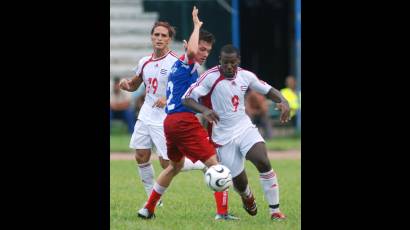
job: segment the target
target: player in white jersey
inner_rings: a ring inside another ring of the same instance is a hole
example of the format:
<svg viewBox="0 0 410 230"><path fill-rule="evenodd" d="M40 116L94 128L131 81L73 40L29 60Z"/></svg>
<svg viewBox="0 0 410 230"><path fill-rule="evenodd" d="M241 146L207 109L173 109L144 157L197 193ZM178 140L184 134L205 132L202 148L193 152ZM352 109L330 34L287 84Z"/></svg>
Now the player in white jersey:
<svg viewBox="0 0 410 230"><path fill-rule="evenodd" d="M165 110L166 100L166 88L169 74L172 66L178 59L175 53L171 52L168 46L172 39L175 33L174 28L167 22L156 22L151 31L151 40L154 51L152 55L141 58L138 64L134 69L136 75L131 79L122 79L120 82L121 89L132 92L138 89L138 88L143 81L147 89L144 103L140 110L136 124L131 138L129 147L136 150L135 158L138 164L137 168L147 194L150 194L154 184L154 170L150 161L152 142L156 148L162 168L166 168L170 162L167 153L166 142L164 133L163 122L166 116ZM183 171L194 169L200 169L202 170L206 167L200 162L194 163L186 158Z"/></svg>
<svg viewBox="0 0 410 230"><path fill-rule="evenodd" d="M245 210L251 215L257 215L257 209L254 197L249 187L244 165L245 159L250 160L255 166L260 174L260 181L263 188L266 199L268 201L271 219L276 220L281 220L286 218L284 214L279 210L279 193L276 175L273 171L269 160L267 156L267 152L264 140L251 120L245 112L244 96L248 88L256 91L265 95L270 99L276 102L281 112L280 122L287 122L289 119L289 107L288 103L278 90L257 78L255 74L239 67L240 58L238 49L231 45L226 45L221 49L220 58L220 65L213 68L204 73L196 83L192 84L183 97L183 102L186 107L202 113L205 118L212 124L212 140L218 148L217 152L220 162L231 170L235 190L240 194ZM198 101L200 100L208 102L208 107L201 105Z"/></svg>

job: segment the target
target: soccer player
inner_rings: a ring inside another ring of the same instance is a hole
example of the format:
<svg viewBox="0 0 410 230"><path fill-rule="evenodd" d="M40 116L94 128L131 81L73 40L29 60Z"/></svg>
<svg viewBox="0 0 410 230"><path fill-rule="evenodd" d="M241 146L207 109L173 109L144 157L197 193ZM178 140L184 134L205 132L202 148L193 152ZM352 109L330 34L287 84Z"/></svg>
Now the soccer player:
<svg viewBox="0 0 410 230"><path fill-rule="evenodd" d="M242 199L244 209L251 215L257 215L257 208L254 197L249 187L246 173L244 167L245 159L250 160L255 166L260 174L259 178L269 207L271 220L280 220L285 219L285 215L279 210L279 193L277 177L271 166L270 162L267 156L267 152L264 141L258 130L245 113L244 96L248 88L263 94L278 104L281 114L280 118L281 122L287 122L289 119L289 106L286 100L277 89L258 79L254 73L239 67L240 59L239 50L231 45L226 45L221 49L220 56L220 65L213 68L203 74L197 82L190 87L184 95L183 104L187 107L197 112L201 112L205 118L212 124L212 140L218 147L217 152L220 162L231 170L235 190L239 193ZM207 107L197 102L200 97L206 97L202 100L210 102Z"/></svg>
<svg viewBox="0 0 410 230"><path fill-rule="evenodd" d="M144 82L146 89L145 101L140 110L130 142L129 147L136 150L135 157L137 164L137 169L144 185L145 190L148 196L151 192L154 182L154 169L150 161L152 144L154 142L162 168L166 168L169 163L166 146L166 142L164 134L163 122L166 116L165 110L166 100L166 87L170 71L172 66L178 58L174 52L169 49L169 45L175 33L174 28L167 22L160 21L155 23L151 31L151 40L154 52L149 56L142 57L135 69L135 76L131 79L122 79L120 82L121 89L131 92L137 90L141 83ZM184 171L194 169L204 170L206 166L199 162L195 163L187 159L183 168Z"/></svg>
<svg viewBox="0 0 410 230"><path fill-rule="evenodd" d="M198 77L197 69L207 58L212 48L214 41L214 36L210 33L204 30L200 30L203 23L198 19L198 9L194 6L192 13L193 18L194 28L189 40L186 53L176 62L172 68L168 81L167 90L167 104L166 108L167 116L164 122L164 128L167 144L168 155L170 162L167 168L163 170L157 179L151 194L144 207L138 212L138 216L142 218L148 219L153 217L157 202L165 191L169 186L174 176L178 174L186 159L184 156L188 156L193 162L202 161L209 167L217 164L215 148L209 140L209 136L200 123L194 112L184 107L181 103L181 98L190 85L196 81ZM239 220L235 216L228 214L228 203L227 191L223 192L215 192L215 197L217 204L217 211L216 220Z"/></svg>

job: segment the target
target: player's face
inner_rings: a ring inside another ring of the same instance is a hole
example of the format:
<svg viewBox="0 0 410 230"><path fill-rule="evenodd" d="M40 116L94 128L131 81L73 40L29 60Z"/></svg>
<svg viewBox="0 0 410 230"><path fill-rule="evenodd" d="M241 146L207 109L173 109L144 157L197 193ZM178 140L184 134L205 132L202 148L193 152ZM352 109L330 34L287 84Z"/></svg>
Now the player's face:
<svg viewBox="0 0 410 230"><path fill-rule="evenodd" d="M201 40L200 39L198 46L198 50L195 57L196 62L197 62L202 65L206 60L210 53L212 49L212 44L208 42Z"/></svg>
<svg viewBox="0 0 410 230"><path fill-rule="evenodd" d="M167 28L162 26L157 26L154 30L151 36L152 45L155 50L163 50L168 47L169 41L170 43L171 39L169 36L169 32Z"/></svg>
<svg viewBox="0 0 410 230"><path fill-rule="evenodd" d="M240 60L237 54L235 53L231 53L229 54L222 52L220 57L220 61L221 69L223 73L224 76L228 78L232 78L235 74L237 70L237 68L240 62Z"/></svg>

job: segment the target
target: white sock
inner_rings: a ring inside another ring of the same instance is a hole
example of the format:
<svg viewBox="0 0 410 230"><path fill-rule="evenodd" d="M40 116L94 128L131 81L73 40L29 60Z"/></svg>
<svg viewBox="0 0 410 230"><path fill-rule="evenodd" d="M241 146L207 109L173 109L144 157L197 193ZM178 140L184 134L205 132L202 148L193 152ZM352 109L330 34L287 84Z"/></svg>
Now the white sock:
<svg viewBox="0 0 410 230"><path fill-rule="evenodd" d="M167 188L168 187L164 187L160 185L156 182L155 183L153 187L154 190L159 194L163 195Z"/></svg>
<svg viewBox="0 0 410 230"><path fill-rule="evenodd" d="M279 212L279 190L278 183L276 175L272 170L269 171L264 173L260 173L260 177L259 177L264 193L269 205L269 209L271 214L274 213Z"/></svg>
<svg viewBox="0 0 410 230"><path fill-rule="evenodd" d="M185 157L184 165L182 169L181 170L181 171L196 170L203 170L206 166L200 161L199 160L194 163L188 158Z"/></svg>
<svg viewBox="0 0 410 230"><path fill-rule="evenodd" d="M146 192L148 197L149 197L152 189L154 185L154 169L150 161L146 163L141 164L137 164L137 168L142 182L144 186L144 188Z"/></svg>

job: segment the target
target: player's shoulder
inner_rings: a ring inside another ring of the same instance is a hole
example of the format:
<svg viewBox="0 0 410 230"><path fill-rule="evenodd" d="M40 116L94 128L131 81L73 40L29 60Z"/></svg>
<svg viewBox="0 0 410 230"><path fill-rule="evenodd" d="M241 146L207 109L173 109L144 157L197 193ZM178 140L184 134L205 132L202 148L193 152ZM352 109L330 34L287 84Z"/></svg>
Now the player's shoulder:
<svg viewBox="0 0 410 230"><path fill-rule="evenodd" d="M242 77L257 77L256 74L246 69L239 67L238 68L238 72L241 76Z"/></svg>
<svg viewBox="0 0 410 230"><path fill-rule="evenodd" d="M218 66L214 66L216 67L213 67L209 69L203 73L201 74L201 78L203 78L207 77L207 78L211 77L211 78L216 76L219 77L219 75L220 75Z"/></svg>
<svg viewBox="0 0 410 230"><path fill-rule="evenodd" d="M207 82L209 83L215 81L220 75L218 66L216 66L214 67L209 69L200 75L200 76L197 81L198 83L198 84L202 82Z"/></svg>
<svg viewBox="0 0 410 230"><path fill-rule="evenodd" d="M175 51L170 51L167 56L166 58L174 62L179 59L177 53L173 52Z"/></svg>
<svg viewBox="0 0 410 230"><path fill-rule="evenodd" d="M143 57L139 59L139 64L145 64L146 63L151 59L152 55L146 55L148 56L143 56Z"/></svg>

